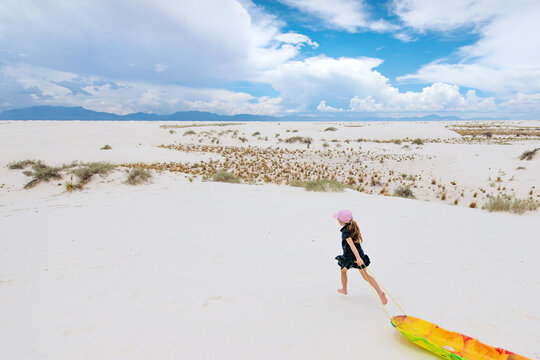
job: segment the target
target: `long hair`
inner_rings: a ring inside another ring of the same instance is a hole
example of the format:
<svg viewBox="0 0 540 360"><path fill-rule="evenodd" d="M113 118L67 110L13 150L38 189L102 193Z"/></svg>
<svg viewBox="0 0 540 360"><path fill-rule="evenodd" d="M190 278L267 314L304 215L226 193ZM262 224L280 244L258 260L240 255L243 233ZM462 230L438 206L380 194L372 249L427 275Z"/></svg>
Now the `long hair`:
<svg viewBox="0 0 540 360"><path fill-rule="evenodd" d="M346 226L347 231L350 233L354 243L359 243L363 242L363 240L357 223L353 220L351 220Z"/></svg>

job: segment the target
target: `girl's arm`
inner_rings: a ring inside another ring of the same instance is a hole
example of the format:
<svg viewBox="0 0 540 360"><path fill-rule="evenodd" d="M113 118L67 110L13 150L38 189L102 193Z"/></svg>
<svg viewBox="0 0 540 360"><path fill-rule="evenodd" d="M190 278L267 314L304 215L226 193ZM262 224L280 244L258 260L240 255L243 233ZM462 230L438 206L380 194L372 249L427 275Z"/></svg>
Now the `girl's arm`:
<svg viewBox="0 0 540 360"><path fill-rule="evenodd" d="M351 237L347 237L346 241L349 245L351 248L351 249L357 260L358 265L363 265L364 263L362 259L361 259L357 249Z"/></svg>

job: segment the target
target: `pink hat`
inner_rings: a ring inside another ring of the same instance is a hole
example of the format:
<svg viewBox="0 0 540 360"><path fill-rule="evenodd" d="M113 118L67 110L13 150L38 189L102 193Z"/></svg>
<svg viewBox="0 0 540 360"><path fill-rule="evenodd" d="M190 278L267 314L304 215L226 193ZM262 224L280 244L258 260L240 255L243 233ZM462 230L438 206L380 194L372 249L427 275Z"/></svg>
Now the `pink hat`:
<svg viewBox="0 0 540 360"><path fill-rule="evenodd" d="M334 214L333 217L338 219L344 223L349 223L353 218L352 214L349 210L343 209L341 209L338 213Z"/></svg>

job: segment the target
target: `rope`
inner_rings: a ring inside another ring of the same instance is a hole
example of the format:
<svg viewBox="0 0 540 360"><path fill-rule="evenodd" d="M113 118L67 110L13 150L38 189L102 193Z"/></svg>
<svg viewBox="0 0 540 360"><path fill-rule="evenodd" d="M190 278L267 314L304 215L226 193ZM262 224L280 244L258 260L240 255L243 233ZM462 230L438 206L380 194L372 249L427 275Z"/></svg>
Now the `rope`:
<svg viewBox="0 0 540 360"><path fill-rule="evenodd" d="M375 281L376 282L382 287L386 294L388 294L392 300L402 312L402 313L406 315L405 311L403 310L391 295L378 280L374 277L372 273L368 272L367 268L365 267L361 270L367 278L368 274L372 276ZM370 286L383 310L390 321L391 321L391 318L389 314L384 306L381 301L380 298L371 284L370 285Z"/></svg>

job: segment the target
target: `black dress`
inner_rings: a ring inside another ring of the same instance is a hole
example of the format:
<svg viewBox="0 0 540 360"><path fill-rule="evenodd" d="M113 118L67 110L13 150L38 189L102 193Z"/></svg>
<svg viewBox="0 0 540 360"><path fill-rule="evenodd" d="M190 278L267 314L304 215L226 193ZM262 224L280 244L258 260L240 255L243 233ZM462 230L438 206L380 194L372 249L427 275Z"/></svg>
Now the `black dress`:
<svg viewBox="0 0 540 360"><path fill-rule="evenodd" d="M352 267L355 268L362 269L366 267L370 264L370 260L368 256L364 253L360 243L354 243L359 254L364 263L364 265L359 266L356 262L356 258L351 248L345 239L351 237L351 235L346 228L346 225L341 229L342 237L342 242L343 254L335 257L338 262L338 264L342 269L347 268L348 269Z"/></svg>

